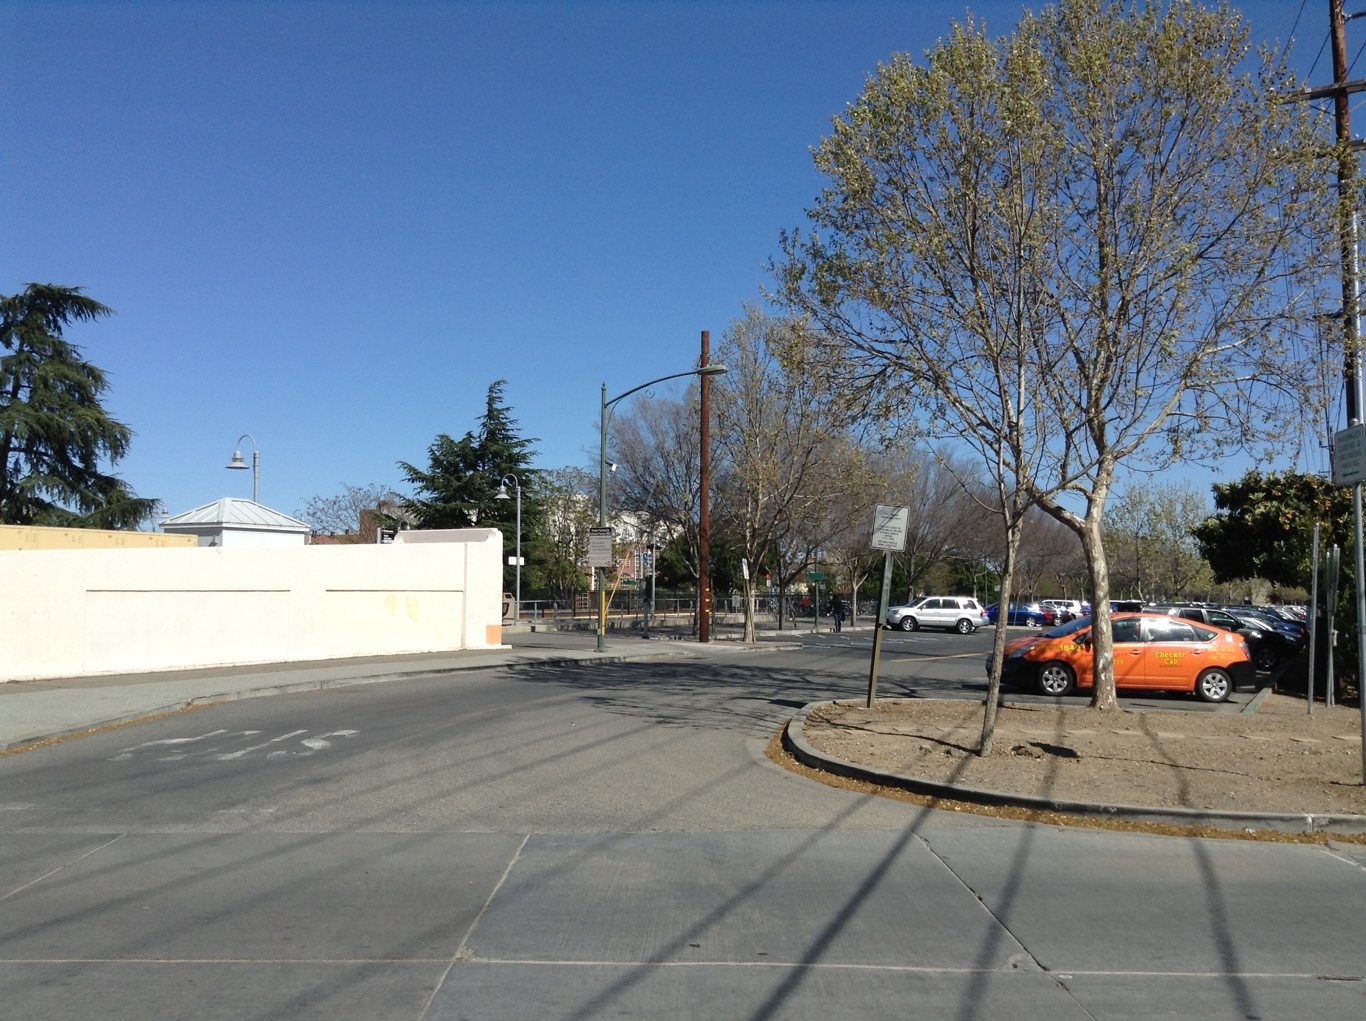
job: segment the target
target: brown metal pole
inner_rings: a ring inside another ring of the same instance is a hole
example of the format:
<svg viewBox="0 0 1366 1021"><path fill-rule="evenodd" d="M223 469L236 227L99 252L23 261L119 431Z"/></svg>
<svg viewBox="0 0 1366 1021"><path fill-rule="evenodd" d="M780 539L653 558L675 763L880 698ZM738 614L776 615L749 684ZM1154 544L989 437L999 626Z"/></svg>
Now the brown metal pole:
<svg viewBox="0 0 1366 1021"><path fill-rule="evenodd" d="M1344 365L1346 411L1349 424L1361 418L1357 403L1356 374L1359 339L1356 334L1358 313L1356 249L1357 240L1352 191L1352 182L1355 175L1355 156L1345 148L1351 139L1349 96L1344 90L1334 95L1335 123L1335 139L1341 150L1338 159L1337 175L1339 188L1339 228L1342 264L1342 295L1345 350ZM1346 83L1348 71L1343 0L1330 0L1330 30L1334 85Z"/></svg>
<svg viewBox="0 0 1366 1021"><path fill-rule="evenodd" d="M699 535L699 605L698 609L699 631L699 643L710 642L711 602L709 494L710 474L710 377L703 374L700 378L700 450ZM703 330L701 334L701 351L699 368L709 365L709 331Z"/></svg>

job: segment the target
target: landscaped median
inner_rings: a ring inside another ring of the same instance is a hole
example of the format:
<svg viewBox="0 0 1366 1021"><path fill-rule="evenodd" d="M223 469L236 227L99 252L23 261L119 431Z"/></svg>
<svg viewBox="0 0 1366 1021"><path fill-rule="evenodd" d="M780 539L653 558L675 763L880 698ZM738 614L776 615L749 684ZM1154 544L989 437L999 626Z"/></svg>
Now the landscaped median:
<svg viewBox="0 0 1366 1021"><path fill-rule="evenodd" d="M1366 787L1362 783L1360 718L1355 709L1317 707L1313 716L1306 715L1304 702L1272 694L1252 713L1101 711L1083 707L1005 705L999 710L992 754L978 757L983 703L964 700L883 700L871 711L861 702L825 702L808 705L789 723L782 741L788 752L804 766L863 783L999 814L1120 820L1144 829L1189 828L1248 832L1366 834Z"/></svg>

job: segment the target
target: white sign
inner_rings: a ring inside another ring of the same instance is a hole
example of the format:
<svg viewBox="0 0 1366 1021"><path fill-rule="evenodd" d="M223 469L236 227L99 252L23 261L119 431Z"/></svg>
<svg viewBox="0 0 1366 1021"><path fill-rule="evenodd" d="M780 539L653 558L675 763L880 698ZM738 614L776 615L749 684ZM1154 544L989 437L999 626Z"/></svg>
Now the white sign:
<svg viewBox="0 0 1366 1021"><path fill-rule="evenodd" d="M507 562L508 566L525 566L525 557L507 556Z"/></svg>
<svg viewBox="0 0 1366 1021"><path fill-rule="evenodd" d="M591 568L610 568L616 565L613 555L613 529L609 527L591 527L589 531L588 563Z"/></svg>
<svg viewBox="0 0 1366 1021"><path fill-rule="evenodd" d="M1360 424L1335 433L1332 455L1332 480L1336 485L1352 485L1366 480L1366 424Z"/></svg>
<svg viewBox="0 0 1366 1021"><path fill-rule="evenodd" d="M903 551L905 547L906 535L908 527L909 511L908 507L900 507L885 505L877 505L875 511L871 547L878 550L891 551Z"/></svg>

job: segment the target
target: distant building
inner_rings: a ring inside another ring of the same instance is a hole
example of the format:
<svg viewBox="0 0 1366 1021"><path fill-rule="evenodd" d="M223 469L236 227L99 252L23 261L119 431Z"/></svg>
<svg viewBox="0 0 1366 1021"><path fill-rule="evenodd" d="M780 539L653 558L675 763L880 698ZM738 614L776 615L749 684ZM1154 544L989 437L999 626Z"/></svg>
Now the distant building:
<svg viewBox="0 0 1366 1021"><path fill-rule="evenodd" d="M290 547L307 545L310 528L307 523L246 499L225 498L166 519L161 524L162 530L167 534L196 536L200 547Z"/></svg>

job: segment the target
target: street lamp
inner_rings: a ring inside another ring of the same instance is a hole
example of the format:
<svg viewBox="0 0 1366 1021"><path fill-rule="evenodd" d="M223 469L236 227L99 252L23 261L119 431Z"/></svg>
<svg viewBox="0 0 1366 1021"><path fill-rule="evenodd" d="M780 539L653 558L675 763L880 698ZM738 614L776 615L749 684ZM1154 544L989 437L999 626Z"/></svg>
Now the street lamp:
<svg viewBox="0 0 1366 1021"><path fill-rule="evenodd" d="M245 462L241 450L241 444L243 439L250 439L253 447L253 456L251 468L253 475L253 503L259 503L259 451L255 438L250 434L243 434L239 439L229 464L225 468L239 470L246 470L248 466Z"/></svg>
<svg viewBox="0 0 1366 1021"><path fill-rule="evenodd" d="M605 528L607 524L607 445L609 409L625 398L639 391L668 380L690 376L706 377L727 373L727 366L708 364L689 371L667 375L636 386L609 400L605 382L602 386L600 449L599 528ZM596 652L606 652L606 615L607 611L606 588L607 566L598 566L599 614Z"/></svg>
<svg viewBox="0 0 1366 1021"><path fill-rule="evenodd" d="M522 489L519 478L514 474L510 473L501 480L499 490L494 499L503 500L513 499L509 495L507 489L509 482L515 486L516 512L516 584L515 597L514 624L520 624L520 578L522 561L521 548L521 501Z"/></svg>

